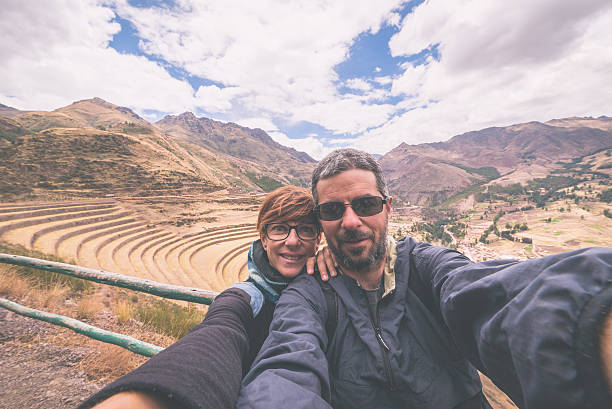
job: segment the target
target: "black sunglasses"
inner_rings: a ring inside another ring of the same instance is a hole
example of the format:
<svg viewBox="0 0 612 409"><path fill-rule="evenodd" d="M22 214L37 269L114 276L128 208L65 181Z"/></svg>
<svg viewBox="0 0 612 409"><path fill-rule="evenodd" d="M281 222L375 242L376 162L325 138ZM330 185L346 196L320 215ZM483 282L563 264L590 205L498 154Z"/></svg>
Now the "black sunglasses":
<svg viewBox="0 0 612 409"><path fill-rule="evenodd" d="M315 211L320 220L329 221L337 220L343 217L345 211L347 206L350 206L357 215L361 217L373 216L381 212L383 208L383 204L387 204L387 198L375 196L365 196L354 199L348 204L338 201L322 203L315 207Z"/></svg>

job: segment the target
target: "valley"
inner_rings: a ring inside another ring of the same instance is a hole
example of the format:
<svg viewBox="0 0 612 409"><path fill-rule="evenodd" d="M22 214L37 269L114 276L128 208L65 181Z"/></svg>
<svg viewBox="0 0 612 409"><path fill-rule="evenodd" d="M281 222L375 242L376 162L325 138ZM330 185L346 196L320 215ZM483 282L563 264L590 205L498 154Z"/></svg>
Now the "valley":
<svg viewBox="0 0 612 409"><path fill-rule="evenodd" d="M259 236L255 228L258 208L267 192L288 183L307 187L316 162L306 154L278 144L261 129L251 129L185 113L150 123L128 109L93 97L50 112L36 111L26 112L2 106L0 116L0 252L52 258L73 264L167 283L218 291L247 278L246 256L251 242ZM527 259L592 246L612 246L612 118L569 118L473 131L438 143L414 145L402 144L379 158L393 199L388 233L399 239L406 236L456 249L476 262L502 258ZM61 301L46 302L22 285L0 281L2 292L21 300L48 308L71 315L89 309L85 317L98 325L165 345L172 344L174 334L160 340L159 330L144 326L134 311L144 305L150 310L155 303L124 291L97 285L87 294L69 294L63 289ZM120 352L111 353L98 343L87 340L88 360L93 350L99 361L83 365L92 382L112 379L142 363L131 358L119 364L111 360ZM81 346L83 337L61 330L44 330L54 334L51 343L61 342L72 350ZM513 407L509 399L484 378L488 396L496 409ZM179 301L173 313L195 314L190 319L198 323L206 307L187 307ZM22 333L15 343L29 345L30 338ZM3 319L19 327L18 319L10 315ZM115 367L101 376L100 368Z"/></svg>

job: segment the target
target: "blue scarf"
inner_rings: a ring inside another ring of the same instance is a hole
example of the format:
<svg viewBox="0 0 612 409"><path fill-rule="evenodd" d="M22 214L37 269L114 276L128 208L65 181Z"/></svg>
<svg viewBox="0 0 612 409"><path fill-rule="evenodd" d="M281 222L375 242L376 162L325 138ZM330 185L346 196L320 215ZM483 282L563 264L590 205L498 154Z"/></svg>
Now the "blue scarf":
<svg viewBox="0 0 612 409"><path fill-rule="evenodd" d="M260 240L257 240L252 243L248 253L248 266L249 278L246 280L254 283L257 288L261 291L268 300L274 303L279 299L281 293L287 286L290 281L290 279L284 277L273 267L269 263L267 255Z"/></svg>

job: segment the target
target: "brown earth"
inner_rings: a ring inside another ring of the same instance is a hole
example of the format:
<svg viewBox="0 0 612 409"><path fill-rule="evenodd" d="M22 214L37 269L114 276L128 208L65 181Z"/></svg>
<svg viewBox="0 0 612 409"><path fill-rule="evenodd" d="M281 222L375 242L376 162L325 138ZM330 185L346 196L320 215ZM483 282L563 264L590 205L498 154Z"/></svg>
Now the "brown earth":
<svg viewBox="0 0 612 409"><path fill-rule="evenodd" d="M74 408L82 401L108 383L145 362L147 358L132 353L122 348L91 339L61 327L19 315L0 307L0 360L2 367L0 374L0 409ZM161 335L133 320L123 324L119 324L115 315L107 308L103 308L85 322L108 330L133 336L146 342L166 347L175 341L171 338ZM52 309L55 313L70 316L75 316L76 303L68 297L63 304L55 304ZM8 296L13 301L27 305L33 301L27 296L19 298ZM98 297L106 297L103 292L98 292Z"/></svg>

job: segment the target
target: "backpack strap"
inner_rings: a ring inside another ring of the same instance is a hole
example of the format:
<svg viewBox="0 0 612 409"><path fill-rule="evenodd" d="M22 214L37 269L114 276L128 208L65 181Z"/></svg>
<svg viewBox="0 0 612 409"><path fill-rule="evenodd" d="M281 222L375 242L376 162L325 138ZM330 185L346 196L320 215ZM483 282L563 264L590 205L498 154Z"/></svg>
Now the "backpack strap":
<svg viewBox="0 0 612 409"><path fill-rule="evenodd" d="M338 321L338 297L335 291L330 284L319 279L318 281L323 291L325 297L327 308L327 312L326 331L328 336L328 340L332 339L336 329Z"/></svg>

